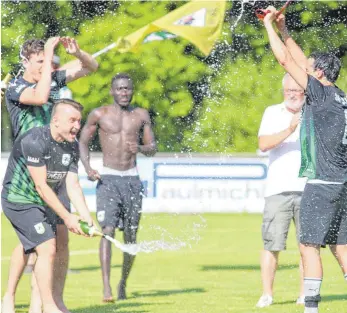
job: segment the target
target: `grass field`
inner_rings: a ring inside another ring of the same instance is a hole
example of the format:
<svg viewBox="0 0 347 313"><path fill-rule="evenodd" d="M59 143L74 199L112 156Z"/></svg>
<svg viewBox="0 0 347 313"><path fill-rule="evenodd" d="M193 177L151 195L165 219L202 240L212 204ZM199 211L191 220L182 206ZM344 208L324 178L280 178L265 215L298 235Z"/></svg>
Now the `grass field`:
<svg viewBox="0 0 347 313"><path fill-rule="evenodd" d="M178 313L218 313L231 312L235 313L276 312L303 312L303 307L297 306L294 302L298 294L298 253L295 243L294 232L291 231L287 249L280 257L280 266L276 276L274 304L270 308L256 309L255 305L261 293L259 254L262 246L261 239L261 215L230 214L181 215L149 214L143 217L139 240L158 240L164 234L166 240L187 242L191 245L176 251L160 251L149 254L139 254L128 282L128 299L114 304L101 304L102 290L101 273L97 252L99 239L79 237L71 234L70 241L70 250L76 253L87 253L82 255L72 255L70 259L70 269L75 270L68 275L65 293L66 305L75 313ZM325 267L325 276L321 292L322 297L321 312L338 313L347 313L347 285L338 266L328 250L324 250L322 254ZM8 257L18 241L16 236L6 218L2 215L2 295L6 286L9 264ZM17 312L27 312L30 293L30 276L26 274L20 282L17 299ZM114 249L111 275L115 293L120 275L122 256L119 250Z"/></svg>

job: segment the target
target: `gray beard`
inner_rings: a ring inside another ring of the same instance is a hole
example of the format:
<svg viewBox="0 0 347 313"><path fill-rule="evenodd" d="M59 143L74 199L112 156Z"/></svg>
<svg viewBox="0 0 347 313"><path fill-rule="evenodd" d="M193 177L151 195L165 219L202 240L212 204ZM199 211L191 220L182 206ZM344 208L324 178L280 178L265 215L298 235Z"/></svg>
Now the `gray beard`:
<svg viewBox="0 0 347 313"><path fill-rule="evenodd" d="M296 102L294 103L290 101L286 100L284 102L285 107L293 111L298 112L300 111L304 103L304 102L303 100L300 104L300 102Z"/></svg>

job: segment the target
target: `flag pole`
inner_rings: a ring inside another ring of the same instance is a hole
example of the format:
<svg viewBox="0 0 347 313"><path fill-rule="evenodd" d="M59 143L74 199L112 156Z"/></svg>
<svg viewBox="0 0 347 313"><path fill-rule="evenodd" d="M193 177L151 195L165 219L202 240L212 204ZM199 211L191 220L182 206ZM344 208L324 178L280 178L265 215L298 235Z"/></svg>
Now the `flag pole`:
<svg viewBox="0 0 347 313"><path fill-rule="evenodd" d="M99 51L93 54L92 57L95 58L102 54L103 54L116 47L117 45L117 43L115 42L113 43Z"/></svg>

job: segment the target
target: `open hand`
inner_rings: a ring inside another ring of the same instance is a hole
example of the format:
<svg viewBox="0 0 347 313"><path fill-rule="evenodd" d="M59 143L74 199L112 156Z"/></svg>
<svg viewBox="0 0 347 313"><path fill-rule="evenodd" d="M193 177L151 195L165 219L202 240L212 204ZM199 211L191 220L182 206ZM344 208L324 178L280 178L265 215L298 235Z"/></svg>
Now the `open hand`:
<svg viewBox="0 0 347 313"><path fill-rule="evenodd" d="M299 124L300 122L301 112L298 112L293 115L293 116L289 127L291 132L294 132Z"/></svg>
<svg viewBox="0 0 347 313"><path fill-rule="evenodd" d="M45 54L48 53L52 54L53 57L55 47L59 44L60 40L60 37L50 37L46 42L44 48Z"/></svg>
<svg viewBox="0 0 347 313"><path fill-rule="evenodd" d="M265 11L267 12L267 13L264 18L264 23L270 22L271 23L276 19L276 15L277 11L275 7L271 6L267 7Z"/></svg>
<svg viewBox="0 0 347 313"><path fill-rule="evenodd" d="M66 37L62 37L61 36L60 41L63 45L67 53L72 55L77 56L80 52L80 48L77 42L74 38Z"/></svg>

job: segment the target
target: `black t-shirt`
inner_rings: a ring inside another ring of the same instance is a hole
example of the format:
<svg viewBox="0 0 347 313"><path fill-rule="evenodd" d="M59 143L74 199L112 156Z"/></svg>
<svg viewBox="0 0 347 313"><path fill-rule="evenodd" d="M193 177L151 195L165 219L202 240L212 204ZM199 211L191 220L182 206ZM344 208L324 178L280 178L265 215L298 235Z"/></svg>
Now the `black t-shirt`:
<svg viewBox="0 0 347 313"><path fill-rule="evenodd" d="M52 77L51 88L48 102L42 106L28 105L20 103L19 99L23 91L27 88L35 88L36 84L27 82L23 77L16 78L11 81L5 95L7 108L10 115L12 127L13 137L15 139L20 135L32 128L49 124L51 115L52 106L54 101L59 99L59 90L66 85L66 70L62 71L56 71L52 73Z"/></svg>
<svg viewBox="0 0 347 313"><path fill-rule="evenodd" d="M47 171L47 175L46 180L52 189L57 193L60 187L65 179L68 172L78 173L79 150L77 141L72 143L66 142L59 143L52 138L49 125L42 127L36 127L30 130L26 133L17 138L14 144L12 152L10 156L3 184L3 188L2 197L10 202L17 203L33 203L45 205L43 201L37 192L33 181L27 168L27 166L41 167L46 165Z"/></svg>
<svg viewBox="0 0 347 313"><path fill-rule="evenodd" d="M303 118L300 132L301 144L301 163L300 176L308 177L310 179L318 179L326 181L343 183L347 181L347 99L345 93L336 86L325 86L309 74L306 92L306 103L303 108Z"/></svg>

